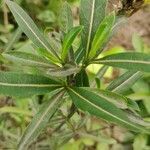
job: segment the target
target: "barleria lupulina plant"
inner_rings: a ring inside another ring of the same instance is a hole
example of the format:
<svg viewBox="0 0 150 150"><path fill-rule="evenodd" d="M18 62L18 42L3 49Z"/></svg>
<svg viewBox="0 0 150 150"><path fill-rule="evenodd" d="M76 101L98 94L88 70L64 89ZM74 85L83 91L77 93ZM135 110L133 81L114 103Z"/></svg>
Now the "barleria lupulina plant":
<svg viewBox="0 0 150 150"><path fill-rule="evenodd" d="M2 54L3 58L15 63L22 64L22 66L27 66L38 69L38 73L34 74L22 73L16 73L9 71L5 72L1 70L0 75L0 94L16 97L30 97L34 95L42 95L52 92L52 98L43 103L38 113L33 118L20 140L18 146L18 150L21 150L30 145L35 138L37 138L43 129L46 128L47 124L61 106L66 99L72 101L72 105L70 109L69 119L76 111L87 112L92 115L104 120L124 127L135 132L150 133L150 123L145 121L137 114L138 110L138 106L136 102L123 95L122 91L129 88L144 74L141 72L150 72L150 55L142 53L133 52L119 53L110 55L103 57L99 57L99 56L117 28L122 16L118 16L114 11L106 15L107 0L81 0L80 9L80 22L79 26L73 27L73 19L70 6L67 2L64 3L60 17L60 40L49 39L44 36L32 20L22 8L14 2L7 0L5 2L14 16L20 28L34 44L35 53L30 53L18 51L9 51ZM87 73L86 68L92 64L102 64L103 66L98 73L95 75L96 81L100 83L100 81L109 66L121 68L129 70L118 78L111 82L105 90L101 90L98 86L92 87L94 81L90 81L89 75ZM80 42L79 46L73 44L76 39Z"/></svg>

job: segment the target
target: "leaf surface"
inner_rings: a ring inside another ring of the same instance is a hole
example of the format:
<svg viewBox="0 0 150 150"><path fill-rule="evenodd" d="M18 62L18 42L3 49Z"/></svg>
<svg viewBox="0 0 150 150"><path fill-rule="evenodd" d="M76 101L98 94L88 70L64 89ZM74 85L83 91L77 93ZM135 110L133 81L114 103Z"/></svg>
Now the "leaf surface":
<svg viewBox="0 0 150 150"><path fill-rule="evenodd" d="M23 9L17 4L9 0L7 0L5 1L8 6L13 14L15 18L15 19L22 30L29 38L30 39L32 40L34 44L40 48L41 48L47 52L48 52L51 57L51 61L55 61L53 62L57 61L55 60L60 61L54 56L57 56L56 52L53 49L46 39L40 31L33 21Z"/></svg>
<svg viewBox="0 0 150 150"><path fill-rule="evenodd" d="M144 75L140 72L128 71L126 72L119 77L112 81L107 88L107 90L114 91L112 92L122 93L124 92L133 86L135 82L143 76Z"/></svg>
<svg viewBox="0 0 150 150"><path fill-rule="evenodd" d="M91 49L89 53L89 59L91 59L96 56L98 50L102 48L103 44L107 41L108 37L110 37L111 33L112 35L112 31L115 21L115 14L114 12L109 15L107 16L106 17L100 24L97 30L93 40L92 42Z"/></svg>
<svg viewBox="0 0 150 150"><path fill-rule="evenodd" d="M149 132L149 130L147 131L144 127L133 122L129 120L126 113L120 109L118 108L113 104L108 101L104 98L99 95L96 94L90 91L83 88L80 88L74 87L72 88L68 88L68 92L72 100L77 107L86 112L86 111L93 115L94 115L110 122L112 122L125 127L131 130L136 131Z"/></svg>
<svg viewBox="0 0 150 150"><path fill-rule="evenodd" d="M60 106L62 102L63 101L61 101L64 94L64 91L62 91L58 93L51 97L52 98L43 104L43 105L37 114L36 114L27 128L24 133L20 140L18 147L18 150L22 150L23 149L27 146L34 140L36 139L41 132L46 126L48 122L52 117L57 110Z"/></svg>
<svg viewBox="0 0 150 150"><path fill-rule="evenodd" d="M80 68L76 66L69 65L69 67L62 68L58 67L60 68L50 69L48 70L47 73L48 74L52 76L59 77L64 77L69 76L69 75L78 73L80 70Z"/></svg>
<svg viewBox="0 0 150 150"><path fill-rule="evenodd" d="M82 26L78 26L80 27L75 27L70 30L66 35L64 38L62 48L62 55L61 56L63 57L61 57L64 62L68 54L70 47L71 49L72 44L77 36L81 31L83 28Z"/></svg>
<svg viewBox="0 0 150 150"><path fill-rule="evenodd" d="M80 9L80 24L84 26L83 32L82 35L82 39L83 47L86 52L86 56L88 54L91 44L91 42L93 39L99 25L104 18L105 16L105 12L107 1L108 0L81 0Z"/></svg>
<svg viewBox="0 0 150 150"><path fill-rule="evenodd" d="M60 83L56 82L56 81L46 77L42 76L33 75L29 74L16 73L10 72L0 72L0 94L1 94L9 96L26 97L28 97L34 95L38 95L48 93L61 87Z"/></svg>
<svg viewBox="0 0 150 150"><path fill-rule="evenodd" d="M86 90L90 90L94 93L95 93L104 99L112 103L119 108L123 109L127 109L128 108L127 103L127 98L118 94L108 91L104 90L102 90L94 88L93 89L90 88Z"/></svg>
<svg viewBox="0 0 150 150"><path fill-rule="evenodd" d="M33 54L29 53L16 51L11 51L13 52L9 52L2 54L5 58L15 63L17 63L21 64L25 66L30 66L41 67L48 68L55 67L55 65L51 64L48 60L44 59L43 58Z"/></svg>
<svg viewBox="0 0 150 150"><path fill-rule="evenodd" d="M61 13L60 16L60 26L62 31L66 33L73 27L73 18L71 8L70 6L66 1L62 7Z"/></svg>
<svg viewBox="0 0 150 150"><path fill-rule="evenodd" d="M148 54L139 53L133 52L126 52L128 53L123 53L113 54L102 58L95 61L95 63L108 65L110 66L122 68L134 71L137 71L150 72L150 55Z"/></svg>

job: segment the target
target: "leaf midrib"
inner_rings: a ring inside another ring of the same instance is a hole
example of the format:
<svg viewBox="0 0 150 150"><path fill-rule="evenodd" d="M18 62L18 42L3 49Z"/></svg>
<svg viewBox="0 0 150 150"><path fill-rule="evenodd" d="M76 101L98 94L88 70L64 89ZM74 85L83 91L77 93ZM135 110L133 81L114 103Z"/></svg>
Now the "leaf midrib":
<svg viewBox="0 0 150 150"><path fill-rule="evenodd" d="M21 83L16 84L10 83L6 83L0 82L0 85L5 86L11 87L9 86L16 87L44 87L42 88L47 87L51 87L62 86L59 84L19 84Z"/></svg>
<svg viewBox="0 0 150 150"><path fill-rule="evenodd" d="M51 64L46 63L37 61L35 60L31 60L23 58L18 57L11 55L7 55L6 53L6 58L8 56L9 57L13 57L15 59L19 59L23 61L27 61L27 62L41 65L47 67L51 67Z"/></svg>
<svg viewBox="0 0 150 150"><path fill-rule="evenodd" d="M121 60L118 59L116 60L99 60L95 62L100 63L112 63L110 62L118 63L116 62L120 63L118 62L125 63L129 63L142 64L146 64L150 65L150 62L144 61L138 60L140 61L136 60L125 60L121 59L123 60L119 59Z"/></svg>
<svg viewBox="0 0 150 150"><path fill-rule="evenodd" d="M131 76L126 80L119 85L119 86L116 87L111 91L116 92L116 90L119 90L117 89L121 87L124 86L124 84L126 84L129 80L133 78L141 72L136 72L135 74Z"/></svg>
<svg viewBox="0 0 150 150"><path fill-rule="evenodd" d="M90 23L89 30L87 43L86 50L86 55L88 55L89 48L90 44L92 31L94 18L94 14L95 4L95 0L93 0L92 5L92 10L90 19Z"/></svg>
<svg viewBox="0 0 150 150"><path fill-rule="evenodd" d="M123 101L119 101L115 100L117 101L112 101L120 107L123 106L125 106L125 102L124 104ZM111 98L109 98L105 96L99 92L98 95L103 98L110 102L111 102Z"/></svg>
<svg viewBox="0 0 150 150"><path fill-rule="evenodd" d="M139 128L135 126L134 125L129 123L130 122L126 122L123 120L115 116L114 116L110 113L101 108L94 104L88 101L87 99L80 95L72 89L70 88L69 87L70 90L82 99L96 108L111 116L121 121L122 122L124 122L124 123L129 125L139 130L140 129L141 131L141 128Z"/></svg>
<svg viewBox="0 0 150 150"><path fill-rule="evenodd" d="M35 126L32 131L31 133L30 131L30 133L25 140L24 140L19 149L21 150L24 145L25 145L26 141L28 141L28 140L32 135L36 129L36 127L37 129L43 119L51 108L51 106L52 108L54 103L55 105L55 103L58 99L60 96L61 94L62 96L62 92L58 94L55 100L51 103L50 104L49 106L45 111Z"/></svg>
<svg viewBox="0 0 150 150"><path fill-rule="evenodd" d="M24 21L24 18L13 8L12 8L14 11L21 19L27 26L30 30L41 43L45 48L45 49L49 50L48 46L44 43L32 29L28 23L27 23L25 19ZM54 51L54 53L55 53L55 52Z"/></svg>

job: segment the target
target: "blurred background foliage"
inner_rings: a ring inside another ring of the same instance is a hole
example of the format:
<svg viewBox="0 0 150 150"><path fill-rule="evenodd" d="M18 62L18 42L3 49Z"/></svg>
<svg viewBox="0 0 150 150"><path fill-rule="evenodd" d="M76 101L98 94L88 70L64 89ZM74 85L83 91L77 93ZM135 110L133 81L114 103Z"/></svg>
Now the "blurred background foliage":
<svg viewBox="0 0 150 150"><path fill-rule="evenodd" d="M41 136L33 143L29 149L38 150L55 150L56 148L60 150L133 150L150 150L150 136L142 134L135 134L119 127L97 119L92 117L88 114L80 114L76 113L64 126L63 122L66 120L67 112L71 104L67 101L60 109L59 112L49 124ZM48 94L25 99L13 99L9 97L0 96L0 149L4 150L7 149L15 149L18 140L33 116L37 111L42 103L47 100L53 95ZM57 38L57 34L59 31L59 14L64 0L14 0L25 9L44 33L45 35L54 34ZM20 51L33 51L33 47L26 37L19 29L12 15L2 0L0 2L0 52L16 49ZM127 41L129 40L133 42L125 44L123 40L120 42L120 34L128 34L124 30L118 33L119 38L113 39L106 49L103 55L107 55L128 50L134 50L140 52L150 53L150 23L146 18L141 26L146 28L148 24L149 28L145 31L142 27L140 31L138 27L137 29L140 33L147 33L140 37L138 33L132 34L132 40L127 35ZM141 115L147 120L150 120L150 74L144 74L143 78L141 79L128 90L123 92L124 94L136 101L139 106ZM100 83L100 87L103 89L114 79L124 73L124 71L119 69L112 69L110 66ZM78 10L79 0L66 0L71 4L74 18L74 24L78 24ZM92 78L102 66L98 65L91 65L88 69L88 73ZM10 69L15 70L16 66L11 65L11 68L6 68L0 56L0 69L5 70ZM148 11L149 6L145 6L143 9L146 14L150 17L149 10ZM25 68L27 72L36 73L36 70L30 70L29 68ZM57 132L51 131L51 127L58 127ZM144 1L149 4L149 0ZM131 23L134 16L130 19ZM74 45L78 44L77 40ZM130 24L133 25L136 21ZM62 126L59 127L60 122Z"/></svg>

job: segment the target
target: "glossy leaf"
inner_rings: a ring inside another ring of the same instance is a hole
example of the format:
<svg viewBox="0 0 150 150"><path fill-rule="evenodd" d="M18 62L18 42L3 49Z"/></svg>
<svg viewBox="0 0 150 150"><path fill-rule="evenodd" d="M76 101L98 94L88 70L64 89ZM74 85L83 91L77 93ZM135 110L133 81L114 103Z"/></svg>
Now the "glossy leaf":
<svg viewBox="0 0 150 150"><path fill-rule="evenodd" d="M122 75L111 82L107 88L107 90L114 91L112 92L122 93L124 92L133 86L135 82L143 76L144 75L140 72L128 71Z"/></svg>
<svg viewBox="0 0 150 150"><path fill-rule="evenodd" d="M49 68L54 67L56 66L52 64L48 61L47 60L40 57L36 55L29 53L22 52L16 51L11 51L13 52L9 52L2 54L4 58L5 57L8 60L13 61L11 62L22 64L24 66L31 66L40 67Z"/></svg>
<svg viewBox="0 0 150 150"><path fill-rule="evenodd" d="M97 30L93 40L92 43L91 48L89 54L89 59L91 59L96 56L98 50L102 48L103 44L107 41L108 37L112 34L112 30L115 22L115 14L114 12L109 15L107 16L106 17L100 24Z"/></svg>
<svg viewBox="0 0 150 150"><path fill-rule="evenodd" d="M72 44L79 33L80 33L83 28L82 26L78 26L80 27L75 27L70 30L66 35L64 38L62 48L62 53L61 57L62 55L62 59L64 62L66 58L70 48L71 48Z"/></svg>
<svg viewBox="0 0 150 150"><path fill-rule="evenodd" d="M51 97L52 98L43 104L43 105L37 114L36 114L27 128L24 133L20 140L18 147L18 150L22 150L23 149L27 146L34 140L36 139L41 132L46 126L48 122L52 117L57 110L60 106L62 102L62 98L64 94L64 91L62 91L58 93Z"/></svg>
<svg viewBox="0 0 150 150"><path fill-rule="evenodd" d="M33 21L28 15L20 6L13 2L9 0L7 0L5 1L8 6L13 14L17 22L24 33L32 40L35 45L49 53L50 58L51 56L51 61L55 61L54 62L58 59L55 56L57 56L56 52L54 51L53 50L53 49L44 36L43 36L38 28ZM54 57L53 54L55 55Z"/></svg>
<svg viewBox="0 0 150 150"><path fill-rule="evenodd" d="M84 51L86 51L86 57L90 49L91 43L93 39L99 25L104 18L105 16L105 12L107 1L108 0L81 0L80 9L80 24L84 26L84 28L82 34L82 40Z"/></svg>
<svg viewBox="0 0 150 150"><path fill-rule="evenodd" d="M68 88L68 92L72 100L77 107L86 112L86 111L93 115L94 115L110 122L112 122L125 127L131 130L140 132L138 131L146 132L146 133L150 132L150 131L145 129L146 128L133 122L129 120L126 113L118 108L113 104L108 101L104 98L99 95L96 94L90 91L83 88L78 88L74 87L72 88Z"/></svg>
<svg viewBox="0 0 150 150"><path fill-rule="evenodd" d="M137 71L150 72L150 55L141 53L129 52L125 53L120 53L107 56L102 58L95 61L94 63L109 65L110 66L122 68L130 70Z"/></svg>
<svg viewBox="0 0 150 150"><path fill-rule="evenodd" d="M48 93L61 87L61 85L57 82L56 81L49 78L43 76L39 76L35 75L25 74L9 72L0 72L0 94L1 94L9 96L27 97L34 95L38 95Z"/></svg>
<svg viewBox="0 0 150 150"><path fill-rule="evenodd" d="M66 1L62 7L61 13L60 16L60 26L62 31L66 33L70 31L69 30L73 27L73 18L71 8L70 6Z"/></svg>

